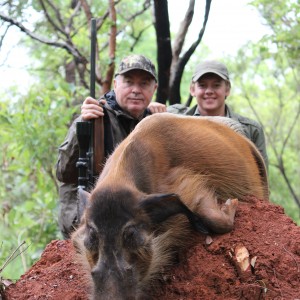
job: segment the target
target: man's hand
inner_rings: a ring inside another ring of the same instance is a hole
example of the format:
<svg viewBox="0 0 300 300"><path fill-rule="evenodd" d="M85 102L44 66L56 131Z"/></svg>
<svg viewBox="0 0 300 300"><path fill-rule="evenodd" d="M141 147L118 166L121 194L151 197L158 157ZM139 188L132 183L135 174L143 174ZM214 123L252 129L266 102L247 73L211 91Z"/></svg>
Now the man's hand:
<svg viewBox="0 0 300 300"><path fill-rule="evenodd" d="M87 97L84 101L81 107L81 112L82 120L85 121L92 119L98 118L99 117L103 117L104 115L103 109L101 105L98 104L102 104L103 105L107 102L103 99L102 99L99 101L93 98L89 97Z"/></svg>
<svg viewBox="0 0 300 300"><path fill-rule="evenodd" d="M148 107L148 108L152 114L158 113L162 113L167 111L166 109L166 105L162 104L158 102L150 102L149 106Z"/></svg>

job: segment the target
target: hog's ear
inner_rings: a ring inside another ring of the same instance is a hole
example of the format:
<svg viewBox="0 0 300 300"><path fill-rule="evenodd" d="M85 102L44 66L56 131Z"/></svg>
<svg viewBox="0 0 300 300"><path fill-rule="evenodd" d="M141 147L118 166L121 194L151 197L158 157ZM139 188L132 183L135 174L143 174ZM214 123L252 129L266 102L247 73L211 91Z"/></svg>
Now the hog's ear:
<svg viewBox="0 0 300 300"><path fill-rule="evenodd" d="M208 227L204 223L199 216L191 211L180 199L178 195L174 194L156 194L148 196L140 202L140 206L147 214L152 222L152 223L157 224L161 223L168 219L168 218L177 214L184 214L189 220L192 226L198 231L206 234L209 233Z"/></svg>
<svg viewBox="0 0 300 300"><path fill-rule="evenodd" d="M90 193L89 193L81 188L78 189L78 194L77 209L78 219L81 220L81 218L85 209L89 206L90 200Z"/></svg>

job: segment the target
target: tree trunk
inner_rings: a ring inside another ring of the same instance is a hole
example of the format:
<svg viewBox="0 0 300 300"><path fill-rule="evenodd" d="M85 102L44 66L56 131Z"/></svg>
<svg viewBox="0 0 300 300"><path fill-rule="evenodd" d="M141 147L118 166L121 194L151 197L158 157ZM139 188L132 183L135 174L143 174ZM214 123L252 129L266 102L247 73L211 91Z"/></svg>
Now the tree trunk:
<svg viewBox="0 0 300 300"><path fill-rule="evenodd" d="M169 96L169 86L170 70L172 59L171 39L170 32L170 26L168 10L168 0L155 0L154 3L155 27L156 32L157 44L157 52L158 74L158 81L159 83L157 91L156 101L165 104Z"/></svg>
<svg viewBox="0 0 300 300"><path fill-rule="evenodd" d="M105 79L103 82L102 89L102 94L106 93L110 90L112 83L114 73L115 69L115 59L116 45L117 25L117 20L116 11L115 7L114 0L110 0L108 1L109 5L109 16L111 23L110 27L109 44L109 57L110 61L109 61Z"/></svg>
<svg viewBox="0 0 300 300"><path fill-rule="evenodd" d="M76 85L76 65L73 59L72 61L68 62L66 62L64 68L65 66L65 78L67 83L74 83L72 84Z"/></svg>
<svg viewBox="0 0 300 300"><path fill-rule="evenodd" d="M199 32L198 37L195 42L193 42L186 52L182 54L182 46L188 30L193 18L195 1L191 0L184 19L181 23L179 30L174 43L173 60L172 62L169 86L170 93L169 94L169 104L181 103L180 86L183 73L185 67L190 58L200 43L204 34L210 10L211 2L213 0L206 0L206 4L203 25Z"/></svg>
<svg viewBox="0 0 300 300"><path fill-rule="evenodd" d="M211 1L213 0L206 0L206 3L204 19L202 27L196 40L184 54L182 50L188 30L193 18L194 12L195 0L190 0L189 5L184 18L181 24L174 42L173 51L172 50L170 30L170 25L168 11L168 0L154 0L154 6L155 26L157 42L158 84L158 86L156 102L165 103L168 99L170 104L181 103L180 88L181 81L184 69L187 63L201 41L204 33L210 9Z"/></svg>

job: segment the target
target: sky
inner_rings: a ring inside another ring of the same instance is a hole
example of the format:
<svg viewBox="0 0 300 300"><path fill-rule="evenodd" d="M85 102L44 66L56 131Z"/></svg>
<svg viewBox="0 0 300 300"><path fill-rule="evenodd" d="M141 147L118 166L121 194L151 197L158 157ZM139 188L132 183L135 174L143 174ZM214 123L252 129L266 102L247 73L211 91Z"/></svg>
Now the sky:
<svg viewBox="0 0 300 300"><path fill-rule="evenodd" d="M204 35L201 43L205 44L211 51L210 58L220 58L225 55L235 54L240 47L250 41L258 41L261 37L269 32L266 26L264 26L258 12L254 8L246 4L251 0L212 0L209 17ZM175 33L188 6L189 1L168 0L169 4L169 11L171 22L171 27ZM202 28L205 5L206 0L196 0L196 5L193 22L191 24L194 34L190 37L193 42L199 32L199 23ZM180 12L180 16L178 19L178 12ZM196 22L200 19L200 22Z"/></svg>
<svg viewBox="0 0 300 300"><path fill-rule="evenodd" d="M263 24L256 10L247 4L250 0L212 0L211 8L207 25L202 41L212 52L207 59L220 58L225 55L231 54L232 56L243 45L248 41L257 41L265 34L269 32ZM24 49L20 46L16 46L22 33L16 28L10 30L10 38L5 40L3 47L0 52L0 88L4 88L14 84L18 85L24 89L32 82L26 71L26 66L31 65ZM172 32L176 32L187 8L189 1L168 0L169 4L169 12ZM202 26L205 4L205 0L196 0L196 6L192 28L192 33L188 37L191 41L195 40L199 31L199 24Z"/></svg>
<svg viewBox="0 0 300 300"><path fill-rule="evenodd" d="M5 38L5 39L0 52L0 89L4 88L5 89L11 86L16 84L22 88L20 89L25 91L27 86L33 81L28 75L26 69L30 62L24 48L18 45L20 39L23 34L16 28L10 28L9 34L9 38Z"/></svg>

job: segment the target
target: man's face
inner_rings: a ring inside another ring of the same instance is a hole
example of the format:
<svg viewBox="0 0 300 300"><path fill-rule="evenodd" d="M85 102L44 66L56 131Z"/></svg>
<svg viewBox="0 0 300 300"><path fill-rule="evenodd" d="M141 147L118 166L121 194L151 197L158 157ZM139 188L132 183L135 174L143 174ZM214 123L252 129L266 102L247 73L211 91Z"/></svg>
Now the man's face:
<svg viewBox="0 0 300 300"><path fill-rule="evenodd" d="M116 95L116 99L121 108L128 112L131 116L135 118L139 118L143 114L145 110L148 106L151 101L155 91L157 87L157 84L153 77L148 73L144 71L140 70L132 70L118 76L114 81L114 90Z"/></svg>
<svg viewBox="0 0 300 300"><path fill-rule="evenodd" d="M226 97L230 94L230 84L217 75L212 73L207 73L201 77L197 82L191 84L190 91L192 96L196 97L198 105L199 110L201 115L216 116L225 116L225 101Z"/></svg>

